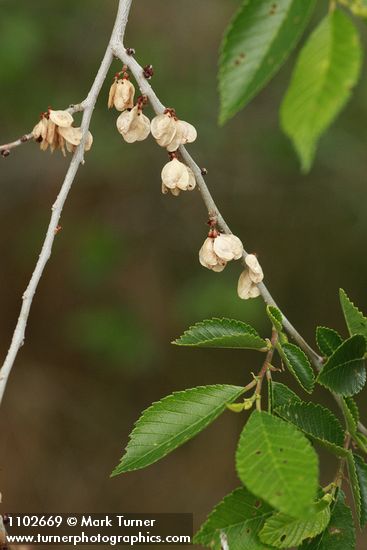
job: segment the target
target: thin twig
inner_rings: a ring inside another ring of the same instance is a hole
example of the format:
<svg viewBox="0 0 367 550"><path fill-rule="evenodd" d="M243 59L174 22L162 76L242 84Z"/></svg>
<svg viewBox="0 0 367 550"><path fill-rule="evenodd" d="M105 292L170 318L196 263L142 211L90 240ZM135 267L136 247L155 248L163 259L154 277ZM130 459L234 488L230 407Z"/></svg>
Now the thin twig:
<svg viewBox="0 0 367 550"><path fill-rule="evenodd" d="M93 111L101 89L113 60L113 51L112 44L116 44L123 36L127 22L132 0L120 0L117 14L111 38L96 76L87 97L80 106L74 106L70 109L83 109L83 116L81 126L83 134L83 140L74 153L58 196L52 207L52 214L40 255L29 283L23 295L23 301L18 320L6 358L0 371L0 405L2 400L9 376L18 352L24 341L25 331L33 298L47 262L50 257L62 210L80 165L84 163L84 143L89 127Z"/></svg>
<svg viewBox="0 0 367 550"><path fill-rule="evenodd" d="M25 134L18 139L12 142L6 144L0 145L0 152L5 156L3 153L9 151L14 148L19 146L33 139L33 137L32 133L28 133L30 134Z"/></svg>
<svg viewBox="0 0 367 550"><path fill-rule="evenodd" d="M276 344L277 343L278 335L277 331L273 329L272 333L271 342L271 347L268 351L264 362L260 371L257 377L256 396L256 406L257 410L261 411L261 398L262 386L264 378L270 368L274 353Z"/></svg>

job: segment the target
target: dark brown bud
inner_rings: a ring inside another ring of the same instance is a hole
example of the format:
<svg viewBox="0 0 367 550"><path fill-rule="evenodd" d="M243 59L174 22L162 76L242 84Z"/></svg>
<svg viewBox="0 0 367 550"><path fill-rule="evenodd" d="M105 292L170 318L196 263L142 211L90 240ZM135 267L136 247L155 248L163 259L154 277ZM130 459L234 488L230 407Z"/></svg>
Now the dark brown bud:
<svg viewBox="0 0 367 550"><path fill-rule="evenodd" d="M135 54L136 53L134 48L126 48L126 53L130 56L134 56Z"/></svg>
<svg viewBox="0 0 367 550"><path fill-rule="evenodd" d="M154 74L154 70L152 65L146 65L143 69L143 74L146 79L151 79Z"/></svg>
<svg viewBox="0 0 367 550"><path fill-rule="evenodd" d="M208 173L208 172L207 168L203 167L202 169L201 167L201 174L202 176L206 176Z"/></svg>
<svg viewBox="0 0 367 550"><path fill-rule="evenodd" d="M3 150L1 151L1 155L5 158L9 156L10 154L10 150L8 149Z"/></svg>

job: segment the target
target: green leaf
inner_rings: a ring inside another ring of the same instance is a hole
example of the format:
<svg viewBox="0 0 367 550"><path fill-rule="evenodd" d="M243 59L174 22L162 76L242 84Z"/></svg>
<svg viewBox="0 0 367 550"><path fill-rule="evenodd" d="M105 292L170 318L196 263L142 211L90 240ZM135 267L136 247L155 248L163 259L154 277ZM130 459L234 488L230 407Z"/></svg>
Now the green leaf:
<svg viewBox="0 0 367 550"><path fill-rule="evenodd" d="M341 305L344 315L345 319L350 335L361 334L367 339L367 319L359 310L353 303L349 298L344 290L341 288L339 292Z"/></svg>
<svg viewBox="0 0 367 550"><path fill-rule="evenodd" d="M143 468L157 461L196 435L216 419L225 409L227 403L232 403L244 392L244 388L230 385L211 385L186 390L174 393L153 404L143 412L130 436L130 440L120 463L113 472L113 476L129 471Z"/></svg>
<svg viewBox="0 0 367 550"><path fill-rule="evenodd" d="M310 437L325 447L334 454L338 456L345 456L349 452L344 449L344 431L339 421L330 410L320 405L309 402L293 402L289 404L275 409L275 412L285 420L291 422Z"/></svg>
<svg viewBox="0 0 367 550"><path fill-rule="evenodd" d="M356 465L353 453L349 450L347 457L347 463L349 479L353 497L354 505L357 517L360 524L361 524L361 516L362 510L361 497L361 493L360 489L358 476L357 474Z"/></svg>
<svg viewBox="0 0 367 550"><path fill-rule="evenodd" d="M205 522L195 536L193 542L197 544L217 550L221 550L220 532L224 532L227 538L228 545L231 550L264 550L268 548L259 540L257 535L263 526L265 521L273 512L272 508L253 495L245 488L241 487L236 489L222 500L212 511Z"/></svg>
<svg viewBox="0 0 367 550"><path fill-rule="evenodd" d="M360 516L359 514L360 527L363 528L367 523L367 465L363 459L357 454L353 454L355 467L356 478L358 482L360 498Z"/></svg>
<svg viewBox="0 0 367 550"><path fill-rule="evenodd" d="M362 389L366 381L366 372L364 362L364 355L366 351L366 341L364 337L360 335L355 335L342 343L328 359L317 378L317 382L334 392L347 397L354 395Z"/></svg>
<svg viewBox="0 0 367 550"><path fill-rule="evenodd" d="M340 402L349 433L354 437L356 435L359 418L359 413L358 408L354 400L350 398L341 398Z"/></svg>
<svg viewBox="0 0 367 550"><path fill-rule="evenodd" d="M329 499L322 499L315 504L316 513L308 518L296 519L288 515L281 513L277 513L272 516L266 521L264 526L259 535L261 540L265 543L273 546L277 548L288 548L300 545L306 538L312 538L324 531L330 521L330 495L326 495Z"/></svg>
<svg viewBox="0 0 367 550"><path fill-rule="evenodd" d="M355 434L354 438L358 446L361 450L367 454L367 437L359 432Z"/></svg>
<svg viewBox="0 0 367 550"><path fill-rule="evenodd" d="M341 345L343 341L341 337L338 332L332 329L325 327L317 327L316 332L316 341L321 353L325 356L329 356Z"/></svg>
<svg viewBox="0 0 367 550"><path fill-rule="evenodd" d="M301 161L303 171L307 172L311 167L315 153L317 143L321 135L333 121L349 98L352 90L358 79L360 72L362 56L362 52L358 34L353 24L347 15L341 11L335 10L324 18L311 35L299 55L289 88L284 99L281 109L281 122L283 130L292 140Z"/></svg>
<svg viewBox="0 0 367 550"><path fill-rule="evenodd" d="M221 48L219 75L219 87L221 100L220 123L224 123L243 107L263 88L284 62L298 41L307 23L315 5L315 0L279 0L275 2L271 0L245 0L226 31Z"/></svg>
<svg viewBox="0 0 367 550"><path fill-rule="evenodd" d="M250 417L242 432L236 454L236 465L239 477L246 487L254 494L280 511L297 518L301 518L310 511L318 486L318 458L308 439L292 425L265 412L254 411Z"/></svg>
<svg viewBox="0 0 367 550"><path fill-rule="evenodd" d="M254 328L249 325L239 321L224 318L222 319L213 318L213 319L200 322L191 327L178 339L172 343L182 346L223 348L232 348L253 349L263 351L267 351L268 345L266 341L260 337Z"/></svg>
<svg viewBox="0 0 367 550"><path fill-rule="evenodd" d="M284 405L288 405L292 402L301 402L301 399L289 388L285 385L281 383L272 381L272 389L273 409L276 409Z"/></svg>
<svg viewBox="0 0 367 550"><path fill-rule="evenodd" d="M297 380L303 389L308 393L312 393L315 382L315 377L309 360L303 351L299 347L294 344L289 343L285 343L277 347L277 348L285 364L289 370Z"/></svg>
<svg viewBox="0 0 367 550"><path fill-rule="evenodd" d="M266 309L267 313L268 316L273 326L278 332L282 332L283 328L283 316L280 310L274 306L272 306L268 305Z"/></svg>
<svg viewBox="0 0 367 550"><path fill-rule="evenodd" d="M326 530L316 538L303 543L299 548L299 550L355 550L355 531L353 517L350 508L345 505L345 498L343 492L339 490L336 502L332 509L330 522Z"/></svg>
<svg viewBox="0 0 367 550"><path fill-rule="evenodd" d="M347 405L351 415L353 418L354 422L357 426L360 419L360 415L358 407L355 401L352 397L347 397L343 399Z"/></svg>

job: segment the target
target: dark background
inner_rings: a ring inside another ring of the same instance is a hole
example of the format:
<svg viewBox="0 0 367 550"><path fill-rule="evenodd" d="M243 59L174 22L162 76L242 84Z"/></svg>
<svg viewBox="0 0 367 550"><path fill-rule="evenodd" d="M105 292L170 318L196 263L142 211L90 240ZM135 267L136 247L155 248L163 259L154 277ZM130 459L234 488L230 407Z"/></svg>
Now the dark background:
<svg viewBox="0 0 367 550"><path fill-rule="evenodd" d="M209 383L245 384L259 367L261 356L252 352L179 349L169 343L193 322L212 316L232 316L252 323L267 337L270 331L261 299L241 302L235 293L240 264L232 262L221 275L200 267L197 253L207 232L205 210L197 191L176 197L160 195L160 170L168 158L152 139L128 146L115 129L116 112L106 110L108 87L121 64L116 61L100 96L90 128L96 141L78 174L62 216L62 228L32 307L24 347L20 352L7 389L1 413L0 484L4 509L15 511L114 512L194 512L197 526L216 503L238 484L233 456L244 417L228 412L194 440L152 467L110 480L109 474L120 458L132 425L144 407L173 391ZM207 180L226 219L249 251L257 251L266 275L266 283L283 310L313 346L316 324L331 326L346 334L338 301L338 287L343 286L357 304L366 311L366 196L367 80L364 73L353 98L321 143L312 172L302 177L293 149L278 127L278 108L290 77L294 56L266 89L244 111L222 129L217 126L218 100L216 77L218 49L222 33L238 2L218 0L134 1L125 43L136 50L139 63L152 63L156 71L152 83L161 99L198 128L199 137L189 150L209 172ZM41 111L80 102L87 94L109 39L117 4L116 0L62 0L0 0L0 142L15 139L33 127ZM40 251L51 210L70 159L42 152L31 142L13 151L9 159L0 159L1 200L0 205L0 348L5 357L20 306L20 300ZM335 475L336 463L330 455L322 454L322 481L327 484ZM324 390L319 387L312 398L334 406ZM323 1L311 27L328 8ZM367 420L367 409L363 394L358 400ZM288 374L276 378L292 384Z"/></svg>

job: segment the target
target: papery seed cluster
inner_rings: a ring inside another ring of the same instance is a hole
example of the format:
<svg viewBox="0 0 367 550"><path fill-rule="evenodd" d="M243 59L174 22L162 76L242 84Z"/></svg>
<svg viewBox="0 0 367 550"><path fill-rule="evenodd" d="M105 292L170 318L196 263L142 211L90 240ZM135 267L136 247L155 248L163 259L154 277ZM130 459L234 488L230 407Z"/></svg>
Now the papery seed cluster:
<svg viewBox="0 0 367 550"><path fill-rule="evenodd" d="M185 121L179 120L174 109L166 108L163 113L154 117L151 122L143 112L148 99L144 96L140 96L135 103L135 87L130 81L127 67L124 65L121 72L117 73L109 93L108 108L114 107L121 112L116 122L117 128L125 141L129 143L146 139L151 133L158 145L166 149L170 158L161 171L162 193L177 196L183 191L193 190L196 186L196 180L193 171L179 157L179 146L194 142L197 137L197 132L194 126ZM224 270L228 262L241 259L245 253L241 240L235 235L222 233L216 228L216 219L210 218L209 223L211 228L199 252L199 262L205 267L215 272L220 272ZM258 285L263 279L264 275L256 255L250 254L245 257L246 268L239 277L238 286L238 296L243 299L255 298L261 294ZM201 169L202 176L207 173L207 169Z"/></svg>
<svg viewBox="0 0 367 550"><path fill-rule="evenodd" d="M195 141L197 132L193 125L178 119L175 110L171 108L165 109L164 113L156 116L151 120L142 112L147 103L147 98L143 96L138 97L135 103L135 88L129 78L129 74L125 65L120 72L116 74L109 92L108 103L109 108L114 107L121 112L116 122L117 129L127 143L145 140L151 132L159 145L167 149L170 159L163 168L161 174L162 190L164 194L170 193L177 197L181 192L193 190L196 186L195 176L192 170L179 159L178 149L182 145Z"/></svg>
<svg viewBox="0 0 367 550"><path fill-rule="evenodd" d="M151 131L153 136L159 145L166 148L170 152L176 151L181 145L194 142L197 137L197 132L194 126L187 122L178 119L175 110L170 108L166 108L164 113L153 118L151 125Z"/></svg>
<svg viewBox="0 0 367 550"><path fill-rule="evenodd" d="M173 154L172 158L163 168L161 173L162 185L162 193L166 194L166 193L170 192L177 197L181 191L193 190L196 185L195 177L193 171L183 163L177 159L176 154Z"/></svg>
<svg viewBox="0 0 367 550"><path fill-rule="evenodd" d="M224 234L220 233L215 229L211 229L199 252L199 261L203 266L216 272L222 272L230 260L237 260L241 258L243 253L243 246L241 240L233 234Z"/></svg>
<svg viewBox="0 0 367 550"><path fill-rule="evenodd" d="M245 262L247 267L240 275L237 288L239 297L242 299L256 298L260 295L260 291L257 285L263 280L264 276L263 271L255 254L248 254L245 259Z"/></svg>
<svg viewBox="0 0 367 550"><path fill-rule="evenodd" d="M145 140L151 133L158 145L166 149L170 158L161 170L161 189L164 194L170 193L176 197L183 191L192 191L196 186L195 172L180 159L179 147L194 142L197 137L197 131L193 125L178 118L174 108L166 108L163 113L156 116L150 121L143 111L147 103L147 96L141 95L135 100L135 88L130 78L126 65L115 76L109 91L108 108L115 108L120 113L116 121L117 130L128 144ZM65 157L66 151L73 152L81 142L83 137L81 128L73 126L74 119L70 112L65 110L53 110L49 108L41 117L32 132L34 139L40 143L40 148L45 151L49 147L52 152L59 148ZM211 217L208 222L210 230L199 252L199 262L205 267L215 272L222 272L229 261L241 259L245 252L241 241L236 235L219 232L216 217ZM255 254L248 254L245 258L245 268L239 277L237 290L240 298L246 300L260 296L259 284L265 276ZM92 134L88 131L84 144L85 152L91 148L93 141ZM153 73L151 66L149 66L149 79ZM207 171L204 167L200 173L205 176Z"/></svg>
<svg viewBox="0 0 367 550"><path fill-rule="evenodd" d="M35 126L32 131L34 139L40 143L41 150L45 151L50 147L51 152L57 149L61 150L64 156L66 156L66 151L73 153L78 145L80 144L83 136L81 127L73 127L74 118L68 111L62 110L56 110L48 109L48 111L42 113L40 121ZM93 141L92 133L88 131L84 144L84 151L90 151Z"/></svg>

